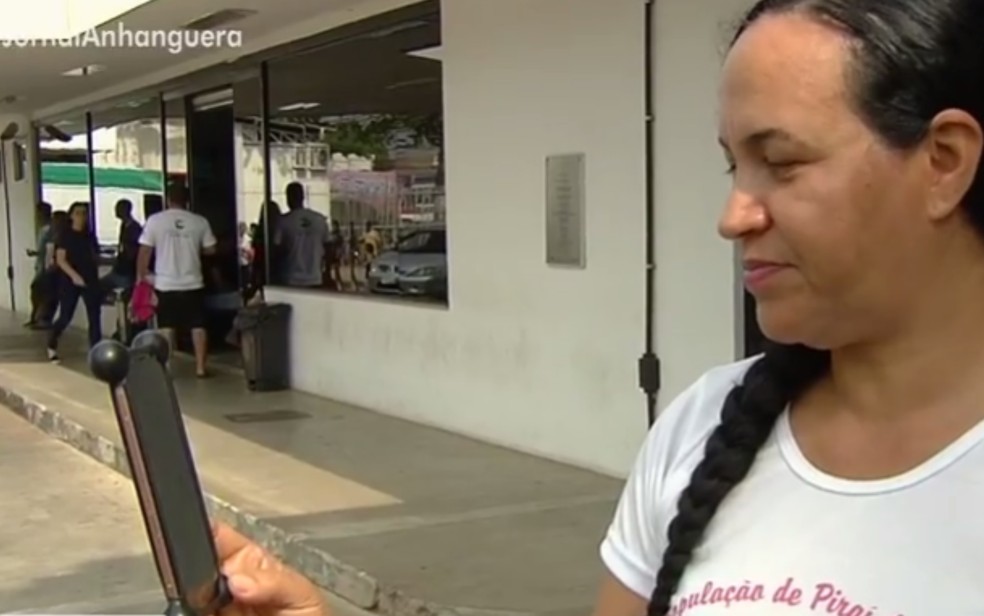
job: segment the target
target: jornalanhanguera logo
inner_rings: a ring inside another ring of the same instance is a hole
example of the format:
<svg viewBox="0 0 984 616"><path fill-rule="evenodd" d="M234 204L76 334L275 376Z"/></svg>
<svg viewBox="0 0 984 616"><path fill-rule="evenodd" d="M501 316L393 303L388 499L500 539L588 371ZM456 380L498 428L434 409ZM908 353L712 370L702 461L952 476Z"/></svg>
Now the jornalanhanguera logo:
<svg viewBox="0 0 984 616"><path fill-rule="evenodd" d="M47 48L81 48L85 47L104 48L155 48L164 49L172 54L179 54L188 49L202 48L206 49L231 48L240 48L243 43L242 31L236 30L130 29L120 21L115 27L103 28L92 28L73 36L60 38L24 38L0 37L0 49Z"/></svg>

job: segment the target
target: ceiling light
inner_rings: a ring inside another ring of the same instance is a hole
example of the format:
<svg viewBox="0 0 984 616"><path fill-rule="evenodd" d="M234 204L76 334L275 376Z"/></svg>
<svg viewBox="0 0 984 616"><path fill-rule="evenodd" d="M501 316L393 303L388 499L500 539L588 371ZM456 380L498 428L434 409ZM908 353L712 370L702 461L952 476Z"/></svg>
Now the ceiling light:
<svg viewBox="0 0 984 616"><path fill-rule="evenodd" d="M376 39L388 37L398 33L430 25L430 23L426 21L421 21L411 21L395 24L395 25L371 32L366 35L366 38Z"/></svg>
<svg viewBox="0 0 984 616"><path fill-rule="evenodd" d="M320 103L312 102L299 102L281 106L277 109L280 111L290 111L305 110L315 108L320 106Z"/></svg>
<svg viewBox="0 0 984 616"><path fill-rule="evenodd" d="M222 9L198 18L182 26L183 29L200 31L213 30L217 29L221 26L226 26L231 23L238 21L256 14L257 11L249 9Z"/></svg>
<svg viewBox="0 0 984 616"><path fill-rule="evenodd" d="M443 61L443 47L439 45L405 52L406 55L437 61Z"/></svg>
<svg viewBox="0 0 984 616"><path fill-rule="evenodd" d="M410 87L421 86L440 82L440 79L435 77L425 77L423 78L413 79L394 83L386 86L386 90L395 90Z"/></svg>
<svg viewBox="0 0 984 616"><path fill-rule="evenodd" d="M92 75L106 70L106 66L97 64L89 64L91 65L86 65L63 72L62 75L70 77L83 77Z"/></svg>

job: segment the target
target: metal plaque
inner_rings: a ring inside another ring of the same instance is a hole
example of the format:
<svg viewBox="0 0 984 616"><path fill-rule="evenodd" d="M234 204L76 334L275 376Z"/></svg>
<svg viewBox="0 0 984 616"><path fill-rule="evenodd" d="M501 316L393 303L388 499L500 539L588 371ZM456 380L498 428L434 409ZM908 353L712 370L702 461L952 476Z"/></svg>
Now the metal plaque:
<svg viewBox="0 0 984 616"><path fill-rule="evenodd" d="M581 153L548 156L546 160L546 261L548 265L582 268L586 267L585 188L585 155Z"/></svg>

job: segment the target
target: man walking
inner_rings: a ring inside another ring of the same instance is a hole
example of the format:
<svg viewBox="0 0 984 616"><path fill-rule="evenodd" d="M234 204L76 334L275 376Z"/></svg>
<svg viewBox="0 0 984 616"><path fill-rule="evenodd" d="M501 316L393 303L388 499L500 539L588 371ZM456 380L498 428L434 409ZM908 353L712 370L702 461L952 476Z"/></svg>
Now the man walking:
<svg viewBox="0 0 984 616"><path fill-rule="evenodd" d="M139 240L142 234L142 228L139 222L133 216L133 203L128 199L119 199L115 205L115 214L120 223L118 235L117 255L111 272L106 275L99 281L105 293L117 288L128 291L132 288L135 282L139 249Z"/></svg>
<svg viewBox="0 0 984 616"><path fill-rule="evenodd" d="M187 190L184 185L175 183L168 187L166 209L149 217L139 241L140 245L137 267L139 280L152 280L157 298L157 326L175 347L175 330L190 330L194 349L197 377L206 377L207 339L205 324L205 298L202 256L215 254L217 241L207 220L202 216L189 211ZM149 268L152 255L155 259L155 270L152 277Z"/></svg>
<svg viewBox="0 0 984 616"><path fill-rule="evenodd" d="M286 197L289 212L281 220L278 230L279 238L285 257L285 284L294 287L321 287L324 283L326 249L330 243L329 227L325 216L304 206L304 186L298 182L291 182L286 188Z"/></svg>

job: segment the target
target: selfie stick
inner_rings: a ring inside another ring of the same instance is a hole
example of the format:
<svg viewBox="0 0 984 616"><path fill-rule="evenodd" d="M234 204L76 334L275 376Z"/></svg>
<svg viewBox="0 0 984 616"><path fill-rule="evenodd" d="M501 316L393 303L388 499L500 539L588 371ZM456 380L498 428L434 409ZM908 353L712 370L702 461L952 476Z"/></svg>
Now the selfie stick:
<svg viewBox="0 0 984 616"><path fill-rule="evenodd" d="M104 340L91 349L89 356L89 367L95 377L110 386L114 404L121 428L133 420L119 406L127 404L126 395L122 390L130 370L131 351L115 340ZM177 587L175 572L170 570L167 556L156 552L168 550L164 532L160 522L151 510L152 494L140 492L140 482L136 482L139 499L150 539L155 552L155 559L167 602L164 616L201 616L200 612L189 605ZM170 356L170 345L164 336L153 330L142 332L133 340L132 350L150 355L165 367ZM131 473L138 472L144 467L138 455L126 447ZM214 607L221 607L229 602L224 576L219 579L219 603Z"/></svg>

